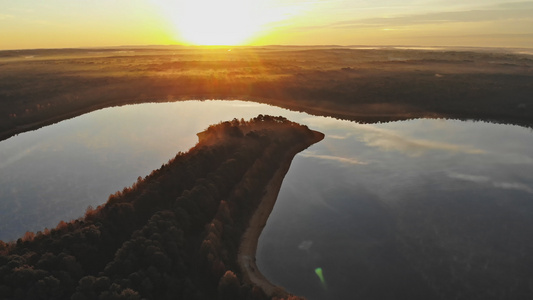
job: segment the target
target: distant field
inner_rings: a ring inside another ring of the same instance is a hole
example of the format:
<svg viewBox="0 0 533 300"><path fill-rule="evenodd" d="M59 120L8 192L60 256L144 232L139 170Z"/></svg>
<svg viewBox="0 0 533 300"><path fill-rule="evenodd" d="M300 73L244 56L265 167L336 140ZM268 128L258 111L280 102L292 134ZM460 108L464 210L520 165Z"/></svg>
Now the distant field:
<svg viewBox="0 0 533 300"><path fill-rule="evenodd" d="M325 115L365 122L385 121L421 117L439 117L483 120L533 126L533 56L504 50L470 49L438 49L434 50L386 48L376 49L353 49L345 47L292 47L270 46L265 47L207 48L179 47L158 47L0 51L0 139L104 107L152 101L175 101L183 99L234 99L251 100L316 114Z"/></svg>

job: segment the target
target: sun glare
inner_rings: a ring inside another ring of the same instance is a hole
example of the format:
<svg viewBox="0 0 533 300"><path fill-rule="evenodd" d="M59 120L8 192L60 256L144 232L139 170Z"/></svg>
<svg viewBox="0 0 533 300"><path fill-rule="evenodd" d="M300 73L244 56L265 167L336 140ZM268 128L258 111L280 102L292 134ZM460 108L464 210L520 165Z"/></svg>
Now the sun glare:
<svg viewBox="0 0 533 300"><path fill-rule="evenodd" d="M169 5L165 5L165 12L175 27L178 40L187 44L200 45L240 45L249 43L251 40L256 39L259 34L266 32L265 25L287 19L295 12L294 7L286 7L280 10L276 5L272 5L274 0L227 0L223 1L217 0L197 0L193 1L180 1L175 4Z"/></svg>
<svg viewBox="0 0 533 300"><path fill-rule="evenodd" d="M193 44L204 45L234 45L242 43L251 36L258 30L258 24L253 19L253 8L250 3L252 1L240 0L221 1L203 0L185 2L184 12L178 14L177 25L182 38Z"/></svg>

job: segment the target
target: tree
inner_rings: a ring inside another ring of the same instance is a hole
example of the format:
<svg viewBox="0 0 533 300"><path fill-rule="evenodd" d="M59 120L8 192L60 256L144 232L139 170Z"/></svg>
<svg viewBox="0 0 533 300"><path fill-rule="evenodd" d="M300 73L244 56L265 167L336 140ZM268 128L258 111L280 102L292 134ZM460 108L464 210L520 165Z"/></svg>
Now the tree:
<svg viewBox="0 0 533 300"><path fill-rule="evenodd" d="M218 295L220 300L232 300L239 299L240 284L239 280L233 271L228 270L221 278L218 285Z"/></svg>

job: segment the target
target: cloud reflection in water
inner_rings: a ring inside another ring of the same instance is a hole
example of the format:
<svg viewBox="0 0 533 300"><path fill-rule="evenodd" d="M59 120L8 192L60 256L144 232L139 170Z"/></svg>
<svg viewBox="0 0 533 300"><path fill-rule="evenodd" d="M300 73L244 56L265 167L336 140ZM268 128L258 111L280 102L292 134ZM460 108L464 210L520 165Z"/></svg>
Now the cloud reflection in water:
<svg viewBox="0 0 533 300"><path fill-rule="evenodd" d="M314 158L318 159L323 160L338 162L344 164L362 165L366 165L369 163L359 161L355 159L351 158L335 156L331 155L326 155L316 154L310 151L306 151L299 154L302 155L300 156Z"/></svg>
<svg viewBox="0 0 533 300"><path fill-rule="evenodd" d="M523 191L528 193L533 194L533 188L525 184L517 182L504 182L496 181L486 176L473 175L465 174L451 172L448 173L448 177L455 179L471 182L479 184L488 184L496 188Z"/></svg>
<svg viewBox="0 0 533 300"><path fill-rule="evenodd" d="M359 139L369 146L378 148L383 151L396 151L408 156L415 157L423 155L430 151L435 150L455 153L478 154L482 154L486 153L485 151L468 145L459 145L451 143L441 142L424 139L413 138L393 131L369 126L365 126L360 129L364 130L358 138Z"/></svg>

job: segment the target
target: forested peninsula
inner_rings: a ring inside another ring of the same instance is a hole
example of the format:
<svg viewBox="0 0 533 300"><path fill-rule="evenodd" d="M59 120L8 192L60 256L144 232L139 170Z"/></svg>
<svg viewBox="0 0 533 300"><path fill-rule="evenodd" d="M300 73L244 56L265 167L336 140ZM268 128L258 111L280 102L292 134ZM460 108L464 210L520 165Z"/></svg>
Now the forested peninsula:
<svg viewBox="0 0 533 300"><path fill-rule="evenodd" d="M67 222L61 221L56 228L35 233L29 232L15 242L8 243L0 242L0 299L276 299L299 299L280 288L267 289L268 283L249 275L248 263L238 260L239 248L243 246L243 235L247 229L247 255L258 239L250 241L250 237L258 236L269 214L283 178L294 155L322 139L324 135L283 118L260 115L249 121L236 119L213 126L198 134L199 142L186 153L180 153L145 178L140 177L136 183L110 196L107 202L96 208L88 208L84 217ZM250 219L260 216L250 227ZM267 206L261 205L266 198L270 201Z"/></svg>

